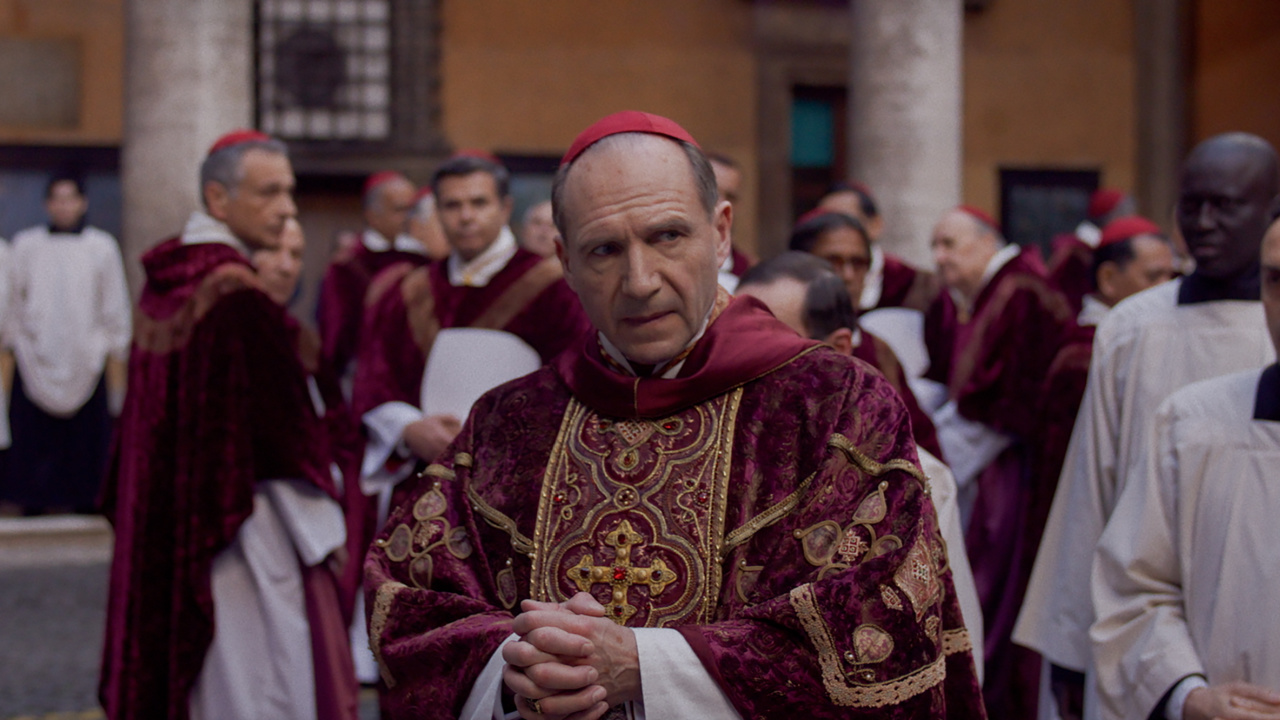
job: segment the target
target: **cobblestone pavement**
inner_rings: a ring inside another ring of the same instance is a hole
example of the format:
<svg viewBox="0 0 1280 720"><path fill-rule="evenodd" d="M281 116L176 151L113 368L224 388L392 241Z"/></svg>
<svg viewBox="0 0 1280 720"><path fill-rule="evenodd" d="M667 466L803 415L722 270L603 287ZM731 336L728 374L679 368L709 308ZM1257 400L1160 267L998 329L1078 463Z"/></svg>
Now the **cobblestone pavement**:
<svg viewBox="0 0 1280 720"><path fill-rule="evenodd" d="M67 528L75 523L47 522L43 525L0 519L0 720L102 720L103 715L96 701L109 566L110 535L95 529ZM361 693L360 714L362 720L377 720L377 693L367 688ZM97 531L97 541L89 539Z"/></svg>

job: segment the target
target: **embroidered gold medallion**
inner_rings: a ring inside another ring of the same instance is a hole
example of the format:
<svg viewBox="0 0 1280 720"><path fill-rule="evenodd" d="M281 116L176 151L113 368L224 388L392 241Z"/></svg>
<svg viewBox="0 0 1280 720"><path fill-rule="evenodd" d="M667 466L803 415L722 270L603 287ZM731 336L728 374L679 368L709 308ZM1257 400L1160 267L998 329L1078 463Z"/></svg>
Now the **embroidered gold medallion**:
<svg viewBox="0 0 1280 720"><path fill-rule="evenodd" d="M567 408L542 485L533 545L544 549L533 557L531 597L544 601L564 601L578 591L592 592L614 621L630 626L659 627L709 621L716 605L722 580L720 561L724 541L727 492L735 418L742 393L740 389L667 418L616 420L599 416L575 400Z"/></svg>

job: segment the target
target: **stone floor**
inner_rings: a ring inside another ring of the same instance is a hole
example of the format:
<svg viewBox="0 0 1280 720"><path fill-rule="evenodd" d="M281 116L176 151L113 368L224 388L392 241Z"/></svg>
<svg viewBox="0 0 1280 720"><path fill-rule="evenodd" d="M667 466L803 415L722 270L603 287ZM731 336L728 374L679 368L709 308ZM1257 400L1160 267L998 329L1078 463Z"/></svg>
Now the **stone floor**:
<svg viewBox="0 0 1280 720"><path fill-rule="evenodd" d="M0 518L0 720L98 720L104 717L96 700L111 545L110 526L100 518L77 516L50 516L35 518ZM378 717L376 692L367 688L361 693L360 720L374 720Z"/></svg>

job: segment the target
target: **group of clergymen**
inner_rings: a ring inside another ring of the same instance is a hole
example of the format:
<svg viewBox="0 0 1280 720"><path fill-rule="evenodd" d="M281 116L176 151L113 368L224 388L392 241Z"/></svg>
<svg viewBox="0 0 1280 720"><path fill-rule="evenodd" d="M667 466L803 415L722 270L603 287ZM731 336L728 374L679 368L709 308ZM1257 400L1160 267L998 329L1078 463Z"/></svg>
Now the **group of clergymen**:
<svg viewBox="0 0 1280 720"><path fill-rule="evenodd" d="M1079 717L1280 718L1280 649L1266 612L1280 577L1266 550L1280 543L1280 492L1280 371L1273 364L1280 337L1280 224L1268 233L1280 187L1275 150L1254 135L1222 134L1195 147L1182 171L1174 241L1113 190L1094 193L1089 218L1049 259L1005 242L990 215L965 205L944 213L930 239L938 273L916 270L879 247L883 221L866 186L841 185L795 225L788 252L753 267L730 243L739 172L727 158L708 157L676 122L647 113L618 112L586 128L563 156L539 232L511 233L509 173L493 156L468 151L443 162L422 195L400 174L378 173L365 185L366 230L338 254L321 285L318 338L295 323L282 306L296 289L301 250L286 146L253 130L230 133L212 146L201 168L202 210L143 258L147 279L135 318L128 387L105 493L116 536L101 692L108 718L356 718L358 679L378 684L384 718L469 718ZM482 394L466 412L440 411L424 399L430 382L465 383L471 371L510 362L479 350L443 366L439 348L462 328L512 336L539 368Z"/></svg>

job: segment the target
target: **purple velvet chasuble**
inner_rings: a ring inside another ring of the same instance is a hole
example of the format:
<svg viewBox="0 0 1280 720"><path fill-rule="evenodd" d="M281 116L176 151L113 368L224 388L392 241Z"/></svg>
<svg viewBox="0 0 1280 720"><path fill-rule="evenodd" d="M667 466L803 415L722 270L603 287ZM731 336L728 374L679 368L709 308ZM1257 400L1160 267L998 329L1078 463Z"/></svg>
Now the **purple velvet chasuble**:
<svg viewBox="0 0 1280 720"><path fill-rule="evenodd" d="M714 319L674 379L637 378L618 372L592 337L539 371L500 387L481 398L445 459L401 486L397 505L365 562L372 642L385 682L384 709L390 717L456 718L482 668L509 630L522 598L562 601L581 590L593 594L620 625L678 629L743 717L984 718L972 661L927 485L917 466L906 410L894 389L866 364L800 339L751 298L737 298Z"/></svg>

